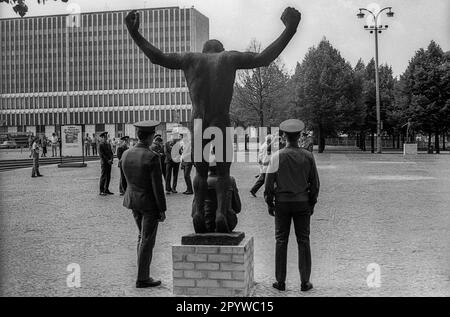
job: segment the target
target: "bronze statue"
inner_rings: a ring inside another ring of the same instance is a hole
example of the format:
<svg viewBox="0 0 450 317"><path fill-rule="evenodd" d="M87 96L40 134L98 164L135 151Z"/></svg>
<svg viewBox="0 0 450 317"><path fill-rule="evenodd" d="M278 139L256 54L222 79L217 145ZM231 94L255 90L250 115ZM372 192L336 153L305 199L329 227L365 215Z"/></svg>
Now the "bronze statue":
<svg viewBox="0 0 450 317"><path fill-rule="evenodd" d="M217 40L209 40L204 45L202 53L191 52L181 53L165 53L148 42L139 32L139 14L135 11L131 11L125 19L128 30L134 41L152 63L171 69L183 69L193 105L191 132L193 128L195 133L194 120L200 119L202 124L201 129L202 134L209 127L217 127L225 137L227 127L231 127L229 113L230 104L232 97L236 71L240 69L249 69L267 66L278 57L295 34L302 15L295 8L287 7L280 18L286 27L282 33L273 43L260 53L231 51L225 51L222 43ZM228 204L231 200L226 198L229 193L230 171L231 161L217 159L217 207L215 232L227 233L231 231L227 223L226 212L229 208ZM208 187L207 181L209 164L206 158L194 161L197 172L195 179L193 209L194 207L194 227L196 232L201 232L205 222L204 217L205 199ZM202 149L211 141L203 138L201 144L197 144L194 136L192 144L193 152L199 145ZM232 150L223 139L223 157L228 157Z"/></svg>
<svg viewBox="0 0 450 317"><path fill-rule="evenodd" d="M415 137L414 124L411 119L408 119L408 122L404 125L401 127L407 127L406 130L406 143L412 144L410 143L416 143Z"/></svg>

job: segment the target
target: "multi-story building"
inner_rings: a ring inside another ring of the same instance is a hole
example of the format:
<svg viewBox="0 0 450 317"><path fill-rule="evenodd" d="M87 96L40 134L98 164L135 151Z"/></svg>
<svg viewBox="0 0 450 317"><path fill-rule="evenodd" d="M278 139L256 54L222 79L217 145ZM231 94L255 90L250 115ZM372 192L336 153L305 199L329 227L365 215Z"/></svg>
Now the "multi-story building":
<svg viewBox="0 0 450 317"><path fill-rule="evenodd" d="M188 123L191 111L191 102L183 73L153 65L134 43L125 26L124 19L128 11L88 12L78 15L60 15L6 19L0 19L1 46L0 123L3 132L30 132L34 134L50 136L54 132L58 132L61 125L73 124L82 125L84 132L90 134L106 130L113 136L134 135L133 122L152 119L161 121L160 131L170 129L170 123ZM209 39L209 19L193 8L181 9L176 7L140 9L140 30L144 37L165 52L201 51L203 43Z"/></svg>

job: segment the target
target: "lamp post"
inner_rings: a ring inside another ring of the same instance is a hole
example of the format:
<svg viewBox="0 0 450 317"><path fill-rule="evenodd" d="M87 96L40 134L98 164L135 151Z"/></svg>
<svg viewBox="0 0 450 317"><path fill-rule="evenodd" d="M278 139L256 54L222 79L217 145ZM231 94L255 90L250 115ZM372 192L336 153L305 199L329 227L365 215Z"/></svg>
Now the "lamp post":
<svg viewBox="0 0 450 317"><path fill-rule="evenodd" d="M395 12L392 12L392 7L385 7L375 14L374 12L365 8L360 8L357 17L361 19L366 15L362 11L366 11L371 14L374 20L374 25L372 26L365 25L364 29L369 30L371 34L375 33L375 69L376 91L376 104L377 126L377 153L382 153L381 134L382 127L381 126L381 120L380 99L379 76L379 71L378 67L379 63L378 56L378 34L383 31L388 29L388 25L379 25L378 20L379 17L382 12L388 10L387 15L389 17L393 17Z"/></svg>

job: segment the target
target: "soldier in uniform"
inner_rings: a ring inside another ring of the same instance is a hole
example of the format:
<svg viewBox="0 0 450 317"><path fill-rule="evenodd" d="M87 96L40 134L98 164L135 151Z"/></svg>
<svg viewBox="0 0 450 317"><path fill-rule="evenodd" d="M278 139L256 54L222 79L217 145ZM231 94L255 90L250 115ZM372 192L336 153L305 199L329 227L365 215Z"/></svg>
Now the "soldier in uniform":
<svg viewBox="0 0 450 317"><path fill-rule="evenodd" d="M98 147L98 153L100 157L101 165L100 189L100 195L103 196L109 195L113 195L113 193L109 191L109 187L111 176L111 171L114 157L112 149L110 144L107 139L108 132L104 132L100 134L101 140Z"/></svg>
<svg viewBox="0 0 450 317"><path fill-rule="evenodd" d="M120 172L120 177L119 188L120 196L123 196L125 193L127 185L123 172L121 165L121 161L120 161L124 152L129 149L129 144L128 146L129 140L129 136L125 136L121 138L121 144L117 149L117 155L118 161L119 159L118 165Z"/></svg>
<svg viewBox="0 0 450 317"><path fill-rule="evenodd" d="M320 186L318 174L313 154L305 149L299 147L299 141L304 124L301 120L291 119L281 123L280 130L285 133L287 144L285 148L273 154L267 171L265 191L265 198L270 215L275 217L276 247L276 281L272 286L281 291L285 290L287 252L288 241L291 224L293 220L297 239L299 268L301 280L301 291L308 291L313 287L310 281L311 268L310 231L310 218L314 211L314 207L317 201Z"/></svg>
<svg viewBox="0 0 450 317"><path fill-rule="evenodd" d="M139 232L137 251L138 259L138 272L136 284L136 288L143 288L159 286L162 281L155 280L150 277L150 267L157 231L158 223L165 220L166 203L162 181L162 176L159 158L157 154L150 149L155 131L155 127L160 123L155 121L140 122L135 124L139 141L136 146L126 151L123 155L121 161L121 166L127 182L127 189L124 197L123 206L132 210Z"/></svg>

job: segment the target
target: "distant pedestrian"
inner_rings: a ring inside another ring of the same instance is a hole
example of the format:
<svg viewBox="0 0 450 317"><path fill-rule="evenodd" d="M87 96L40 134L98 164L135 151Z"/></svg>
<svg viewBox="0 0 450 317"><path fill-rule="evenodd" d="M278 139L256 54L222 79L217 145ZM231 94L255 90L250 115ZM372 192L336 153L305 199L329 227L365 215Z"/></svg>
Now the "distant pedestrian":
<svg viewBox="0 0 450 317"><path fill-rule="evenodd" d="M90 156L90 152L92 140L88 133L86 133L86 135L84 139L85 156Z"/></svg>
<svg viewBox="0 0 450 317"><path fill-rule="evenodd" d="M312 139L307 132L303 132L305 133L302 133L302 137L300 142L301 144L300 146L305 149L312 153L313 151L313 141Z"/></svg>
<svg viewBox="0 0 450 317"><path fill-rule="evenodd" d="M120 171L120 175L119 188L120 196L124 196L127 186L126 178L125 178L121 164L121 159L124 152L129 149L128 143L129 141L129 136L125 136L121 138L121 142L122 142L118 148L117 149L117 155L118 161L119 159L118 166Z"/></svg>
<svg viewBox="0 0 450 317"><path fill-rule="evenodd" d="M93 134L91 146L92 148L92 154L93 156L97 156L98 154L97 148L98 138L95 134Z"/></svg>
<svg viewBox="0 0 450 317"><path fill-rule="evenodd" d="M33 156L33 154L32 147L35 140L33 136L31 135L29 135L28 140L28 146L30 154L29 157L32 158Z"/></svg>
<svg viewBox="0 0 450 317"><path fill-rule="evenodd" d="M182 193L185 195L193 195L193 190L191 177L191 173L193 165L191 154L191 142L188 135L181 140L181 149L182 153L181 158L181 168L183 171L184 178L186 186L186 191Z"/></svg>
<svg viewBox="0 0 450 317"><path fill-rule="evenodd" d="M58 137L56 133L52 133L51 142L52 153L52 157L54 157L58 156L57 150L58 148Z"/></svg>
<svg viewBox="0 0 450 317"><path fill-rule="evenodd" d="M177 193L176 187L177 187L178 174L180 165L180 157L179 153L172 153L173 148L177 142L174 136L172 136L170 141L166 142L164 146L165 158L166 172L166 176L165 180L166 180L165 186L166 190L166 194Z"/></svg>
<svg viewBox="0 0 450 317"><path fill-rule="evenodd" d="M110 145L111 143L113 153L116 154L117 145L115 136L114 138L110 139L109 138Z"/></svg>
<svg viewBox="0 0 450 317"><path fill-rule="evenodd" d="M47 149L48 141L47 137L44 136L42 140L42 157L47 157Z"/></svg>
<svg viewBox="0 0 450 317"><path fill-rule="evenodd" d="M103 138L99 144L99 153L101 164L100 190L100 195L103 196L110 195L114 194L109 190L109 186L111 178L111 170L113 162L114 156L111 148L111 144L109 143L107 138L108 132L104 132L100 134L100 138Z"/></svg>
<svg viewBox="0 0 450 317"><path fill-rule="evenodd" d="M265 191L265 198L270 216L275 216L275 234L276 240L275 269L276 281L273 287L284 292L285 288L287 257L287 251L290 228L293 220L298 247L298 264L301 280L301 291L307 291L314 288L310 281L311 268L310 231L310 218L314 211L314 207L317 202L320 184L317 170L313 155L308 151L299 147L300 132L304 129L304 124L301 120L293 119L282 122L279 129L284 132L287 140L287 147L273 154L267 171Z"/></svg>
<svg viewBox="0 0 450 317"><path fill-rule="evenodd" d="M256 182L250 191L251 195L256 198L256 194L261 187L263 186L265 181L267 168L269 164L271 155L271 151L272 137L271 135L267 135L263 144L260 149L259 153L258 154L258 161L260 172L258 180Z"/></svg>
<svg viewBox="0 0 450 317"><path fill-rule="evenodd" d="M162 173L164 180L166 176L165 160L165 156L163 140L161 135L157 134L154 138L151 146L150 149L154 152L159 155L161 166Z"/></svg>
<svg viewBox="0 0 450 317"><path fill-rule="evenodd" d="M44 176L40 174L39 169L39 160L40 146L40 142L38 137L35 137L31 147L32 156L33 160L32 174L32 178L37 177L41 177Z"/></svg>

